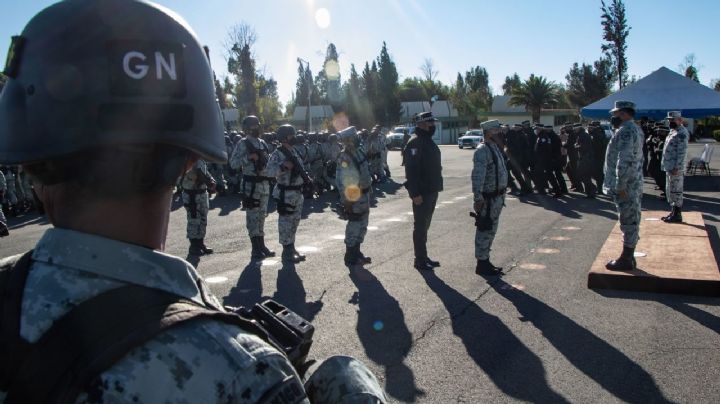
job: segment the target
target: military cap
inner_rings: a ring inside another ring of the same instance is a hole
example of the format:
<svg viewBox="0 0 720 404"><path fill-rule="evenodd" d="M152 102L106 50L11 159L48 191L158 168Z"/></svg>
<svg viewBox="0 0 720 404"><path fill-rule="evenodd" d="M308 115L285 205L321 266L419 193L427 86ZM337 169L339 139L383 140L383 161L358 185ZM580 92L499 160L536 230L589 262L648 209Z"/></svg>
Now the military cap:
<svg viewBox="0 0 720 404"><path fill-rule="evenodd" d="M529 120L524 120L526 121L521 122L521 125L525 126L526 125L530 126L529 125L531 124Z"/></svg>
<svg viewBox="0 0 720 404"><path fill-rule="evenodd" d="M589 125L590 126L600 126L600 121L591 121Z"/></svg>
<svg viewBox="0 0 720 404"><path fill-rule="evenodd" d="M667 115L667 119L671 119L682 118L681 111L668 111Z"/></svg>
<svg viewBox="0 0 720 404"><path fill-rule="evenodd" d="M421 112L417 114L416 114L414 118L414 122L415 124L423 122L434 122L439 120L435 118L434 117L431 112Z"/></svg>
<svg viewBox="0 0 720 404"><path fill-rule="evenodd" d="M623 109L627 109L634 110L636 109L635 103L634 103L630 101L615 101L614 106L614 108L609 112L613 113Z"/></svg>
<svg viewBox="0 0 720 404"><path fill-rule="evenodd" d="M337 133L337 138L341 141L343 141L357 137L358 133L356 128L354 126L350 126L350 127L344 129L338 132Z"/></svg>
<svg viewBox="0 0 720 404"><path fill-rule="evenodd" d="M491 120L480 123L480 126L483 131L486 131L494 128L498 128L498 130L501 126L499 121L497 120Z"/></svg>

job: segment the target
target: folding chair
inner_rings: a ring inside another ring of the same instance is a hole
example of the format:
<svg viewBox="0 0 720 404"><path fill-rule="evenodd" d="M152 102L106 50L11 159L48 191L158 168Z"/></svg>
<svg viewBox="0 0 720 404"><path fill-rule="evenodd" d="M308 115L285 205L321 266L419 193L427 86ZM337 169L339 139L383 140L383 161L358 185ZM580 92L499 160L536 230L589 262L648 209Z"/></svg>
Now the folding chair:
<svg viewBox="0 0 720 404"><path fill-rule="evenodd" d="M708 155L710 148L710 144L705 144L702 153L698 156L692 158L688 163L686 171L688 175L695 175L696 171L698 167L704 167L704 163Z"/></svg>

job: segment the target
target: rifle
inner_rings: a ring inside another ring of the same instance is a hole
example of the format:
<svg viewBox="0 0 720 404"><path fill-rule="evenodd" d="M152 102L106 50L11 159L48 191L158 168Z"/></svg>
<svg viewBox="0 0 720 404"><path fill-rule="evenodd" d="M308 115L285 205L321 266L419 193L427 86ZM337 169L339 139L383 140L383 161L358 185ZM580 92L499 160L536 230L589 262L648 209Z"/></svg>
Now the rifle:
<svg viewBox="0 0 720 404"><path fill-rule="evenodd" d="M302 164L292 152L287 150L281 145L278 149L284 156L286 160L291 162L293 166L291 173L291 178L297 177L298 175L302 178L304 183L302 191L304 196L308 197L312 197L314 185L312 180L304 169Z"/></svg>
<svg viewBox="0 0 720 404"><path fill-rule="evenodd" d="M258 150L246 137L243 141L251 154L255 153L258 157L253 163L257 175L261 174L259 173L266 168L268 161L268 156L266 150Z"/></svg>

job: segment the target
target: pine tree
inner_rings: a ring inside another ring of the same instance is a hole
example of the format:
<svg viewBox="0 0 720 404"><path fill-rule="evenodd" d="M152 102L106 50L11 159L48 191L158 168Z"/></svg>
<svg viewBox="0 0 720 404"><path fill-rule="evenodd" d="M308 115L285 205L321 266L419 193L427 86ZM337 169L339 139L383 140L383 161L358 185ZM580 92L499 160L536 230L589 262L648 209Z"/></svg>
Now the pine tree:
<svg viewBox="0 0 720 404"><path fill-rule="evenodd" d="M377 67L379 76L378 89L378 106L377 110L382 112L381 116L376 117L382 125L389 126L398 122L401 115L401 104L399 96L399 78L396 66L389 54L386 43L384 41L377 63Z"/></svg>

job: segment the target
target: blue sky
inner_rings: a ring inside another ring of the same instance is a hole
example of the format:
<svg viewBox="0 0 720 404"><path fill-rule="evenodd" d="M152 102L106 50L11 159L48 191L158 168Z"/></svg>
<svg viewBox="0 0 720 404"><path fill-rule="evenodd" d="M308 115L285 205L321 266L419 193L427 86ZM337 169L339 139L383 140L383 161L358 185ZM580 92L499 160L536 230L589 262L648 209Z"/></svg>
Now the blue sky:
<svg viewBox="0 0 720 404"><path fill-rule="evenodd" d="M278 81L281 100L285 102L291 97L297 76L297 56L309 60L315 75L322 64L327 43L334 42L340 53L340 63L343 80L347 79L351 62L361 69L365 62L377 57L384 39L397 65L401 78L420 75L420 66L425 58L433 59L441 81L452 85L459 70L463 72L478 64L488 70L492 88L499 93L505 76L517 72L523 79L533 72L562 84L572 62L592 62L601 56L600 0L466 0L462 1L416 0L276 0L255 1L235 0L156 0L182 15L194 29L202 42L211 48L213 66L219 76L227 73L222 46L229 27L242 21L254 26L258 35L255 52L259 67ZM632 28L628 41L629 74L643 77L662 66L675 70L687 54L694 53L700 66L699 76L702 83L708 85L711 80L720 78L720 1L714 0L626 0L628 19ZM11 35L18 34L29 19L44 7L55 2L48 0L0 0L0 60L4 60ZM322 28L316 18L318 9L326 9L330 17L329 26Z"/></svg>

